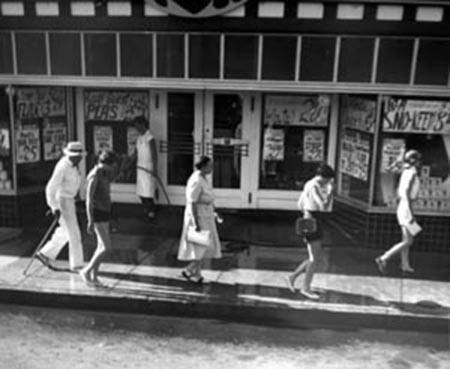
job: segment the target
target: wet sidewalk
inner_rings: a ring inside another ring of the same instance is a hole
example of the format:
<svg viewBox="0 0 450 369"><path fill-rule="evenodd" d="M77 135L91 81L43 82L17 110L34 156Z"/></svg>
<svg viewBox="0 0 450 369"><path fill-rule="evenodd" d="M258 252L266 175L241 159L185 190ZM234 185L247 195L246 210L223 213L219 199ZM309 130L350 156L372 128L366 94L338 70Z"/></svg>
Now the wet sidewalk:
<svg viewBox="0 0 450 369"><path fill-rule="evenodd" d="M106 288L86 287L76 273L49 271L36 260L26 276L22 274L40 234L27 234L0 244L0 300L4 302L50 306L132 312L139 313L211 318L295 327L327 327L399 329L441 331L448 332L450 319L450 285L448 281L450 258L446 255L423 253L412 253L412 261L417 271L414 275L405 276L399 273L396 261L391 264L387 276L380 276L373 261L379 251L352 247L325 247L323 260L314 279L313 285L321 297L319 301L311 301L289 291L283 278L307 255L303 247L271 247L223 242L224 257L207 263L204 272L206 283L201 286L190 284L181 277L182 264L175 259L178 240L155 228L144 234L116 233L112 235L114 248L101 269L100 277ZM92 236L85 238L86 257L90 256L94 248L94 240ZM67 260L57 260L58 266L67 267Z"/></svg>

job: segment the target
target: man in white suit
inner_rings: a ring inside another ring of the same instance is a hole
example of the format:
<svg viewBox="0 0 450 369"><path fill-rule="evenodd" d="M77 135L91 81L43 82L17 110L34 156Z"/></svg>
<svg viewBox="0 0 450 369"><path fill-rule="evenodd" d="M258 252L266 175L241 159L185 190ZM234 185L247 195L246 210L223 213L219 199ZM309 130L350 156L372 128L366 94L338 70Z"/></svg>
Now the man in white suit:
<svg viewBox="0 0 450 369"><path fill-rule="evenodd" d="M69 242L69 263L70 269L74 271L83 267L83 250L81 238L81 234L76 214L75 198L80 189L81 182L81 178L78 166L85 154L83 146L80 142L69 142L63 150L64 155L55 166L53 173L46 187L46 200L48 205L55 216L59 217L59 225L54 232L51 238L37 254L37 259L41 261L46 266L50 267L66 243Z"/></svg>

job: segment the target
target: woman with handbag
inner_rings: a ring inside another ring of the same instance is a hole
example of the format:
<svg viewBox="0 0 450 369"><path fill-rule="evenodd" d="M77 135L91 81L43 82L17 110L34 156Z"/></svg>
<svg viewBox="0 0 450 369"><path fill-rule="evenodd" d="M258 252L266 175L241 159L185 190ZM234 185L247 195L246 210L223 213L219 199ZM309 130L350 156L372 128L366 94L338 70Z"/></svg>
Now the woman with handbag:
<svg viewBox="0 0 450 369"><path fill-rule="evenodd" d="M305 222L312 223L314 230L304 233L304 237L307 244L309 258L305 260L296 268L292 274L286 277L286 281L290 290L294 293L296 289L294 285L297 278L305 271L305 275L300 293L304 296L310 299L318 299L321 297L311 290L311 284L318 261L322 253L322 234L323 236L322 223L323 213L331 211L333 196L333 185L335 174L334 170L329 166L325 164L320 164L316 171L316 176L305 183L303 191L298 201L298 208L302 211Z"/></svg>
<svg viewBox="0 0 450 369"><path fill-rule="evenodd" d="M400 179L397 192L398 192L399 201L397 209L397 219L402 231L402 240L387 251L382 255L376 258L375 261L381 273L385 273L387 262L391 257L398 253L401 255L401 268L404 273L413 273L414 271L410 264L409 257L409 250L414 240L414 238L421 230L415 219L413 211L413 203L418 197L420 186L420 181L418 175L418 170L421 160L421 154L415 150L410 150L405 153L403 169Z"/></svg>
<svg viewBox="0 0 450 369"><path fill-rule="evenodd" d="M186 204L183 227L178 254L178 260L191 261L182 272L182 276L191 282L198 283L202 283L203 279L201 272L203 260L207 258L221 258L221 246L215 222L214 199L212 189L206 178L206 176L212 172L213 166L212 160L208 157L204 156L195 165L196 169L188 180L186 187Z"/></svg>

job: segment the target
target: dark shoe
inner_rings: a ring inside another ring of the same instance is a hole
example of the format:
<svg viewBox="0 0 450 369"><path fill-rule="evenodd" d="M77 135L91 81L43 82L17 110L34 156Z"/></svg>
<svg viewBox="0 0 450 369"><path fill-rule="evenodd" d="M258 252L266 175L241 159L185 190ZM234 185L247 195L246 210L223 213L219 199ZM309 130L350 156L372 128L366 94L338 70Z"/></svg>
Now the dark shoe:
<svg viewBox="0 0 450 369"><path fill-rule="evenodd" d="M376 263L380 272L380 273L385 274L386 272L386 260L385 262L381 257L377 257L375 260Z"/></svg>
<svg viewBox="0 0 450 369"><path fill-rule="evenodd" d="M181 274L186 280L190 282L192 281L191 279L192 275L191 274L187 274L189 273L185 270L184 269L181 273Z"/></svg>
<svg viewBox="0 0 450 369"><path fill-rule="evenodd" d="M54 267L51 262L51 259L43 254L39 252L35 255L35 256L37 260L39 260L43 265L52 270L54 270Z"/></svg>

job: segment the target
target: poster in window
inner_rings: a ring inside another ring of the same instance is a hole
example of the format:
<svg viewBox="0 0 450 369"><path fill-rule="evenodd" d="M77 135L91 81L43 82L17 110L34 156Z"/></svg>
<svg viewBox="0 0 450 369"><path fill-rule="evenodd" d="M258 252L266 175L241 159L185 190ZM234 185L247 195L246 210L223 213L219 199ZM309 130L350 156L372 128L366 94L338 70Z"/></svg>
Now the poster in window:
<svg viewBox="0 0 450 369"><path fill-rule="evenodd" d="M376 99L370 98L364 98L357 96L351 96L345 95L341 98L343 99L342 112L342 123L347 127L369 133L375 133L376 113Z"/></svg>
<svg viewBox="0 0 450 369"><path fill-rule="evenodd" d="M62 150L67 142L67 129L64 123L58 124L46 124L43 130L44 152L44 160L48 161L51 160L55 160L59 159L62 154Z"/></svg>
<svg viewBox="0 0 450 369"><path fill-rule="evenodd" d="M325 156L324 152L325 150L325 135L323 130L304 130L303 155L303 162L319 162L323 161Z"/></svg>
<svg viewBox="0 0 450 369"><path fill-rule="evenodd" d="M349 134L345 133L343 137L341 143L340 172L363 181L367 181L368 179L370 156L370 141L362 137L359 133L353 134Z"/></svg>
<svg viewBox="0 0 450 369"><path fill-rule="evenodd" d="M10 155L10 148L9 129L5 128L0 128L0 156L5 157L9 157Z"/></svg>
<svg viewBox="0 0 450 369"><path fill-rule="evenodd" d="M66 116L65 93L64 87L22 87L17 89L16 117L19 121L23 120L49 117Z"/></svg>
<svg viewBox="0 0 450 369"><path fill-rule="evenodd" d="M94 126L93 132L94 136L94 152L96 156L100 151L105 150L113 150L113 134L112 127L108 126Z"/></svg>
<svg viewBox="0 0 450 369"><path fill-rule="evenodd" d="M85 114L86 120L103 121L130 121L139 116L143 116L148 118L149 114L148 115L149 96L147 92L126 91L87 91L85 94Z"/></svg>
<svg viewBox="0 0 450 369"><path fill-rule="evenodd" d="M402 167L402 160L406 145L404 139L383 139L382 148L381 171L383 173L389 173L400 172Z"/></svg>
<svg viewBox="0 0 450 369"><path fill-rule="evenodd" d="M301 126L324 127L328 126L328 119L330 108L330 97L327 95L267 95L265 99L264 120L264 124L270 126Z"/></svg>
<svg viewBox="0 0 450 369"><path fill-rule="evenodd" d="M138 130L134 127L127 127L127 150L128 156L132 156L134 153L136 149L136 144L139 134Z"/></svg>
<svg viewBox="0 0 450 369"><path fill-rule="evenodd" d="M17 131L16 136L16 145L17 163L21 164L26 163L31 163L40 161L40 146L39 129L35 128L30 128L28 129L22 129Z"/></svg>
<svg viewBox="0 0 450 369"><path fill-rule="evenodd" d="M450 134L450 102L446 101L408 100L410 99L386 97L384 102L383 119L383 132L390 132L421 133L432 134Z"/></svg>
<svg viewBox="0 0 450 369"><path fill-rule="evenodd" d="M285 152L284 141L285 135L283 129L275 129L270 127L265 129L264 134L263 157L263 161L284 161L284 150Z"/></svg>

